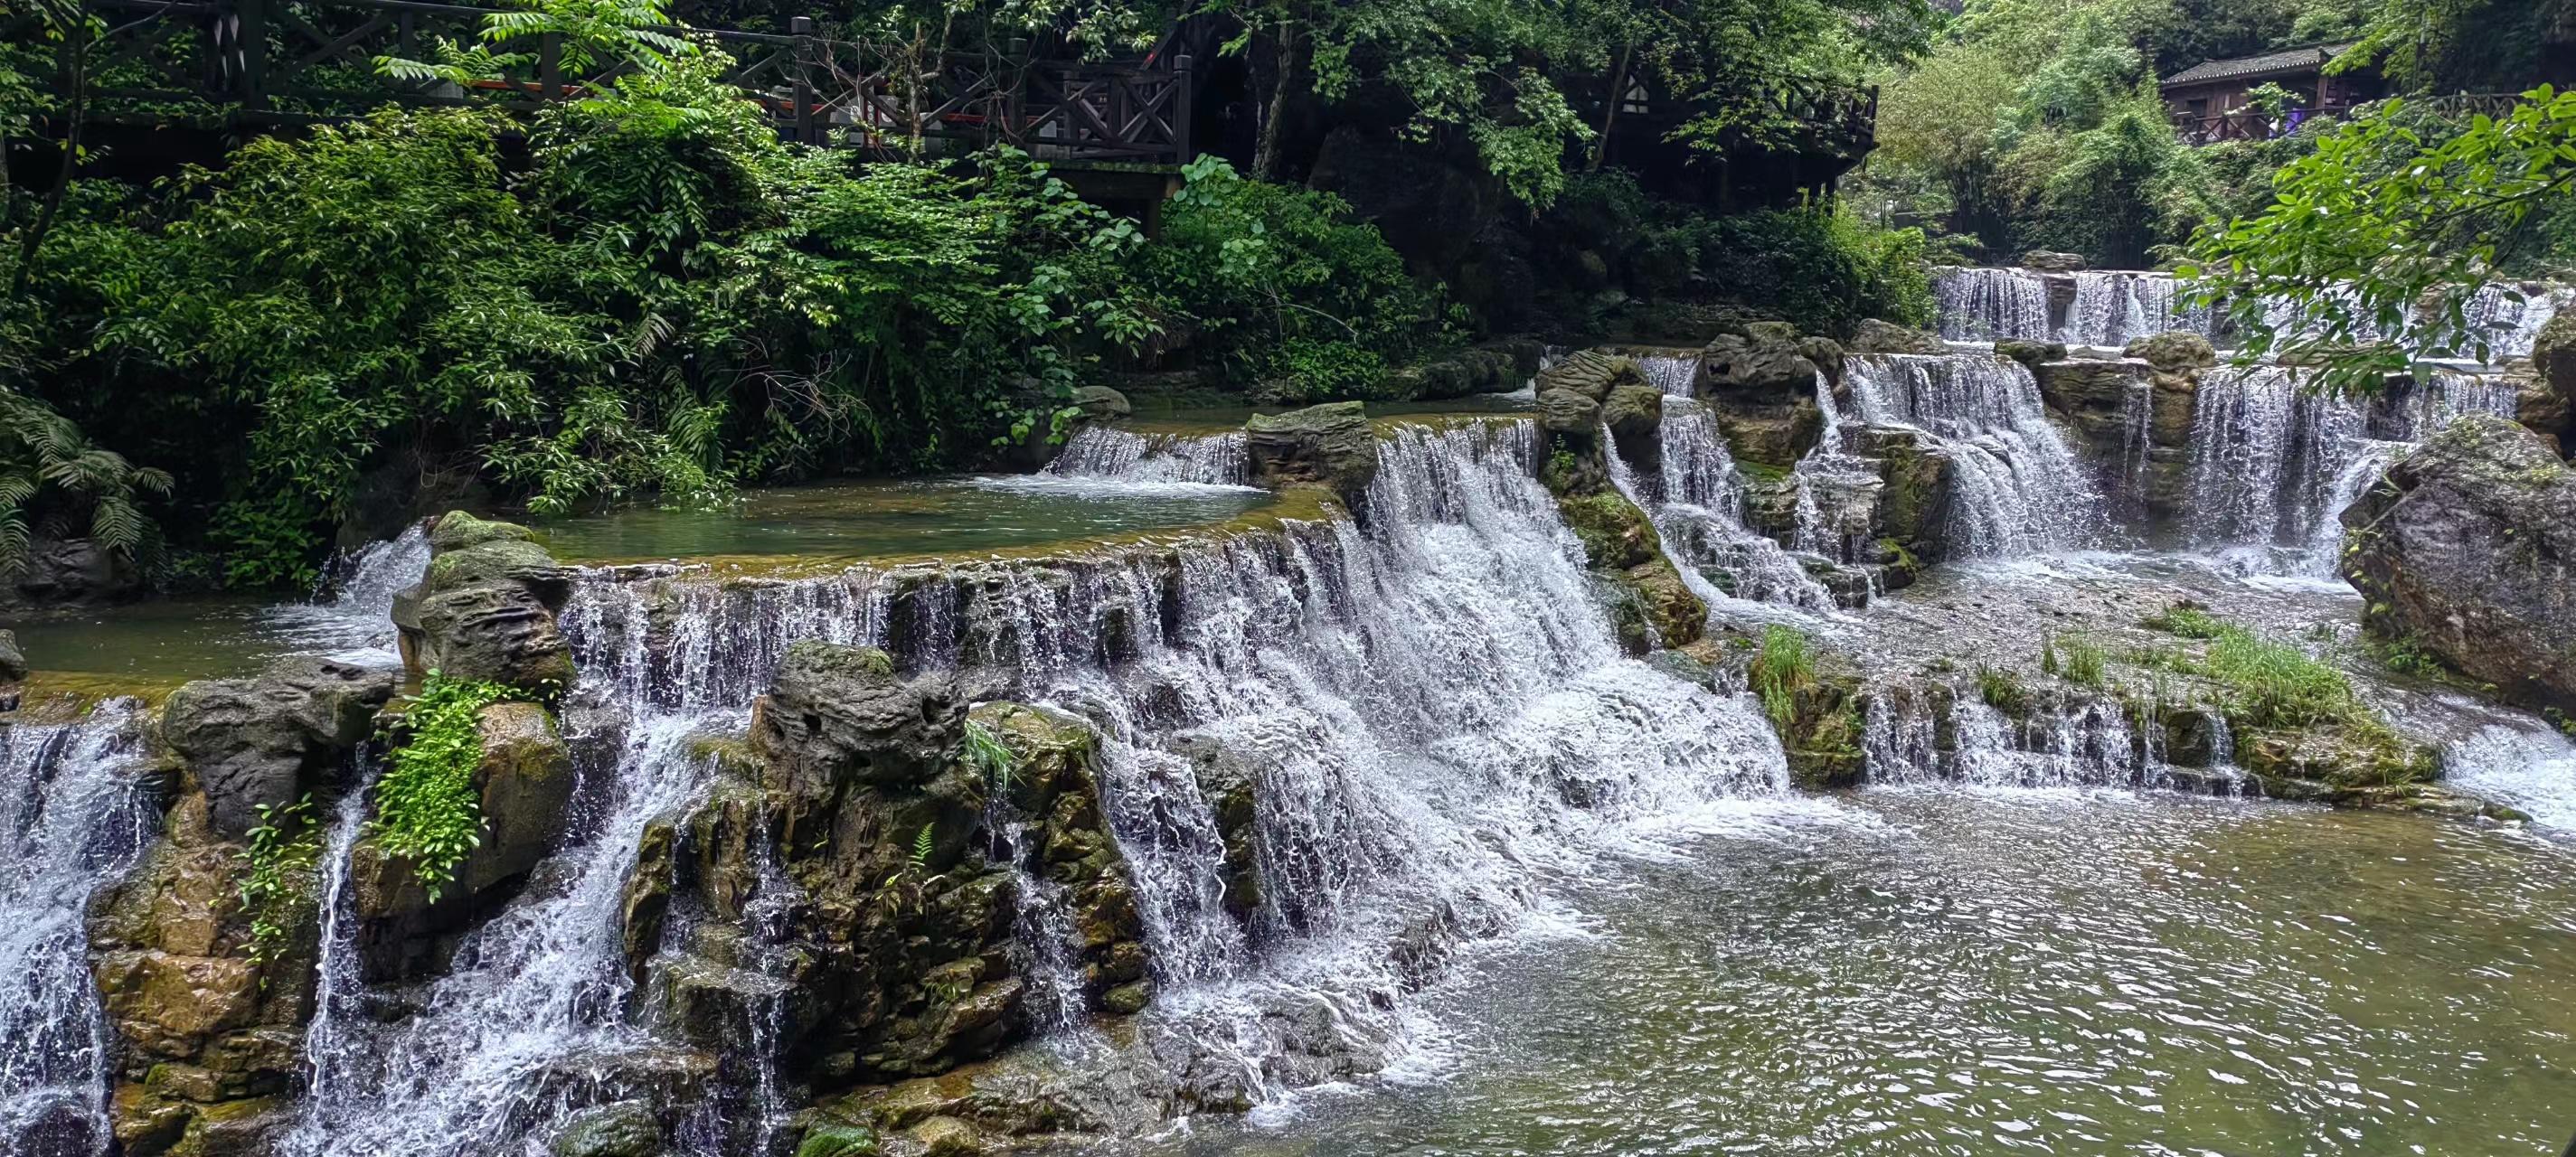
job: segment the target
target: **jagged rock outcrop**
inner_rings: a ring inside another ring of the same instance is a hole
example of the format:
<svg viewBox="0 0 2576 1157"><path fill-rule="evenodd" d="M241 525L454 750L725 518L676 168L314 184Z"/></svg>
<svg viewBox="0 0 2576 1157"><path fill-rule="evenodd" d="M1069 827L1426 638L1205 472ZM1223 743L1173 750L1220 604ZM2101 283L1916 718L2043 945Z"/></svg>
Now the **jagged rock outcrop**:
<svg viewBox="0 0 2576 1157"><path fill-rule="evenodd" d="M576 780L571 752L548 708L534 702L506 701L484 706L476 720L482 755L471 777L483 823L480 842L459 864L434 901L408 860L385 855L373 839L360 840L351 851L350 880L362 971L371 982L418 976L443 965L450 938L489 914L555 846L562 832Z"/></svg>
<svg viewBox="0 0 2576 1157"><path fill-rule="evenodd" d="M392 611L406 665L416 677L435 670L455 679L492 681L539 700L550 700L572 685L572 654L555 618L571 594L571 571L559 566L526 528L457 511L443 516L431 529L432 559L422 582L398 594Z"/></svg>
<svg viewBox="0 0 2576 1157"><path fill-rule="evenodd" d="M0 581L0 610L116 602L144 595L144 573L123 555L101 548L87 538L41 538L27 545L21 565Z"/></svg>
<svg viewBox="0 0 2576 1157"><path fill-rule="evenodd" d="M1516 391L1539 371L1546 347L1531 339L1496 339L1432 361L1390 371L1382 390L1385 397L1403 400L1447 400L1474 394Z"/></svg>
<svg viewBox="0 0 2576 1157"><path fill-rule="evenodd" d="M1653 476L1661 471L1661 428L1664 394L1652 386L1641 384L1622 384L1613 389L1602 405L1600 417L1622 459L1640 476Z"/></svg>
<svg viewBox="0 0 2576 1157"><path fill-rule="evenodd" d="M259 823L259 808L290 805L342 766L350 751L369 736L378 713L393 696L400 676L392 670L363 668L318 656L284 658L256 677L191 682L173 692L163 711L162 738L185 762L193 785L206 796L211 827L224 838L237 838Z"/></svg>
<svg viewBox="0 0 2576 1157"><path fill-rule="evenodd" d="M1273 487L1295 484L1325 485L1348 502L1355 502L1374 478L1378 466L1375 438L1361 402L1341 402L1308 407L1276 415L1256 415L1245 422L1246 446L1254 478L1263 485Z"/></svg>
<svg viewBox="0 0 2576 1157"><path fill-rule="evenodd" d="M1804 351L1796 328L1785 323L1756 322L1719 334L1702 351L1694 377L1693 394L1706 403L1735 456L1740 460L1786 470L1821 439L1824 418L1815 397L1820 368Z"/></svg>
<svg viewBox="0 0 2576 1157"><path fill-rule="evenodd" d="M285 892L254 912L244 905L242 845L223 839L210 824L205 795L190 792L171 807L163 836L127 876L103 889L93 901L89 936L100 1000L114 1038L111 1130L128 1157L255 1152L260 1138L284 1121L288 1095L303 1074L301 1025L310 1017L319 928L319 874L307 868L284 875Z"/></svg>
<svg viewBox="0 0 2576 1157"><path fill-rule="evenodd" d="M824 1088L938 1072L990 1054L1060 1012L1135 1011L1149 999L1141 925L1125 863L1099 806L1097 734L1084 722L1058 713L999 701L968 707L946 674L900 675L884 652L808 641L791 646L772 691L756 703L748 741L710 746L725 774L703 803L648 830L625 901L627 944L644 952L665 940L665 915L681 905L702 914L691 935L642 964L653 1017L688 1041L715 1050L735 1044L754 1023L770 1026L804 1077ZM1022 920L1030 906L1056 908L1063 939L1015 950L1015 937L1051 934ZM793 895L757 932L744 921L753 904Z"/></svg>
<svg viewBox="0 0 2576 1157"><path fill-rule="evenodd" d="M2525 391L2522 418L2526 423L2554 436L2562 449L2576 448L2576 312L2562 312L2553 317L2535 336L2531 357L2536 383L2546 389Z"/></svg>
<svg viewBox="0 0 2576 1157"><path fill-rule="evenodd" d="M2042 250L2030 250L2022 255L2019 263L2022 268L2054 273L2071 273L2087 269L2086 259L2080 254L2066 252Z"/></svg>
<svg viewBox="0 0 2576 1157"><path fill-rule="evenodd" d="M1845 352L1857 354L1911 354L1938 355L1950 352L1947 345L1935 334L1900 326L1877 318L1866 318L1856 323L1851 339L1841 344Z"/></svg>
<svg viewBox="0 0 2576 1157"><path fill-rule="evenodd" d="M2130 342L2123 352L2126 357L2143 360L2160 372L2179 373L2215 366L2217 362L2216 351L2207 338L2199 334L2185 331L2173 331L2140 338Z"/></svg>
<svg viewBox="0 0 2576 1157"><path fill-rule="evenodd" d="M2576 560L2576 476L2540 435L2506 419L2474 415L2451 423L2390 467L2385 477L2341 516L2349 537L2341 572L2366 598L2365 625L2376 634L2415 645L2472 678L2494 684L2509 700L2576 711Z"/></svg>

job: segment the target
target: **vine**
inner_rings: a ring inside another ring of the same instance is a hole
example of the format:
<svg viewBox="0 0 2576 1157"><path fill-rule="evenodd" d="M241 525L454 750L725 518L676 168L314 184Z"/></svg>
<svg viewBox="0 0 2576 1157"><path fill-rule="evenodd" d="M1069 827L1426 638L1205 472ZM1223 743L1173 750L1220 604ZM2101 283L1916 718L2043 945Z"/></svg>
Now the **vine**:
<svg viewBox="0 0 2576 1157"><path fill-rule="evenodd" d="M307 895L298 883L318 865L322 848L321 831L312 814L312 797L309 793L293 804L256 806L262 823L247 832L247 844L238 857L247 870L237 889L251 927L253 964L266 965L285 944L293 907Z"/></svg>
<svg viewBox="0 0 2576 1157"><path fill-rule="evenodd" d="M393 752L391 764L378 786L375 814L367 828L385 854L409 859L433 903L453 878L456 867L479 843L483 823L472 778L483 754L478 720L481 708L509 696L508 689L492 682L451 679L433 670L402 720L409 739Z"/></svg>

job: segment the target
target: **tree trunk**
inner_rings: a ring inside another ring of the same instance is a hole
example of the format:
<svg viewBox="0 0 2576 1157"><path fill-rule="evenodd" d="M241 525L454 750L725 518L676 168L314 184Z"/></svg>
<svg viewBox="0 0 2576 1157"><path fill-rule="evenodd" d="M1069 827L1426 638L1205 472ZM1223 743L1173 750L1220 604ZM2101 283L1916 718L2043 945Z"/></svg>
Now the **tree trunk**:
<svg viewBox="0 0 2576 1157"><path fill-rule="evenodd" d="M1611 135L1620 107L1624 101L1624 89L1635 43L1631 41L1624 45L1618 64L1611 77L1603 122L1589 152L1586 165L1586 172L1597 172L1604 162Z"/></svg>
<svg viewBox="0 0 2576 1157"><path fill-rule="evenodd" d="M54 181L22 240L10 291L12 297L24 292L30 280L39 250L57 215L79 163L85 109L86 69L89 28L85 20L76 19L67 23L62 49L62 70L67 98L61 162Z"/></svg>
<svg viewBox="0 0 2576 1157"><path fill-rule="evenodd" d="M1300 45L1294 25L1282 25L1277 35L1271 86L1254 156L1253 174L1258 180L1277 180L1280 163L1282 128L1297 68Z"/></svg>

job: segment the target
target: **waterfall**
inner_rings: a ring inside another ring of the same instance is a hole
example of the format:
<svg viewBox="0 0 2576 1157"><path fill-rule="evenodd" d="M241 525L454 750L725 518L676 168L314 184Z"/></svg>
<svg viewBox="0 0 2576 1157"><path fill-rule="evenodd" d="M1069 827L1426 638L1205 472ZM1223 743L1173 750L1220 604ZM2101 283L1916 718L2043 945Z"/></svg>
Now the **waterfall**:
<svg viewBox="0 0 2576 1157"><path fill-rule="evenodd" d="M2576 742L2546 723L2529 717L2495 712L2496 719L2444 748L2441 755L2444 780L2462 790L2510 805L2530 815L2537 823L2555 828L2576 828Z"/></svg>
<svg viewBox="0 0 2576 1157"><path fill-rule="evenodd" d="M2343 544L2339 514L2377 481L2387 465L2415 441L2462 413L2514 413L2513 389L2483 375L2445 374L2376 404L2381 416L2374 422L2374 404L2359 397L2317 391L2304 371L2278 366L2221 367L2201 372L2190 439L2189 485L2194 541L2207 548L2236 548L2261 570L2326 578L2334 576ZM2392 437L2373 439L2374 428Z"/></svg>
<svg viewBox="0 0 2576 1157"><path fill-rule="evenodd" d="M311 601L276 605L262 612L288 650L329 653L342 660L372 666L389 666L399 661L394 652L394 632L390 618L395 594L421 580L431 553L425 529L416 523L398 536L346 554L333 563Z"/></svg>
<svg viewBox="0 0 2576 1157"><path fill-rule="evenodd" d="M1129 865L1162 995L1147 1020L1262 1096L1311 1080L1316 1049L1378 1059L1401 1035L1384 999L1447 940L1506 929L1531 903L1538 875L1730 799L1778 796L1787 784L1780 748L1756 709L1622 656L1574 540L1538 482L1535 427L1404 430L1381 442L1366 527L1342 519L1162 551L850 574L788 583L719 586L678 570L602 572L582 584L564 618L583 672L576 698L624 721L578 741L609 748L610 775L585 775L569 842L531 890L468 936L408 1020L364 1024L330 1000L314 1029L340 1094L310 1103L285 1153L534 1154L568 1111L627 1095L618 1075L658 1046L622 1013L631 987L620 950L616 906L643 825L696 799L711 776L689 740L741 726L740 706L765 687L787 642L801 636L889 644L913 667L973 662L1002 683L992 693L1085 716L1102 730L1101 807ZM1224 910L1220 824L1199 783L1210 750L1252 770L1262 901L1248 919ZM1331 1041L1281 1032L1280 1009L1335 1008Z"/></svg>
<svg viewBox="0 0 2576 1157"><path fill-rule="evenodd" d="M30 1157L82 1157L107 1153L110 1143L106 1114L110 1040L89 963L86 911L93 892L122 875L157 830L159 818L145 784L144 711L131 699L102 704L83 722L58 725L15 724L0 731L0 1153Z"/></svg>
<svg viewBox="0 0 2576 1157"><path fill-rule="evenodd" d="M1837 422L1911 427L1928 434L1927 445L1947 452L1951 463L1950 521L1945 538L1952 557L2006 557L2089 545L2104 521L2098 487L2047 416L2034 378L2021 364L1992 354L1910 355L1875 354L1847 357L1844 370L1854 412L1838 415Z"/></svg>
<svg viewBox="0 0 2576 1157"><path fill-rule="evenodd" d="M1692 396L1699 362L1696 357L1642 356L1634 359L1640 366L1650 383L1668 398L1688 398Z"/></svg>
<svg viewBox="0 0 2576 1157"><path fill-rule="evenodd" d="M2500 364L2515 358L2529 356L2540 329L2565 308L2576 295L2565 289L2530 290L2517 286L2492 283L2482 286L2465 305L2464 318L2472 335L2484 336L2489 344L2488 363ZM2473 354L2474 346L2461 351L2464 357Z"/></svg>
<svg viewBox="0 0 2576 1157"><path fill-rule="evenodd" d="M1661 471L1652 490L1639 484L1604 433L1614 480L1621 493L1650 513L1668 557L1689 587L1714 609L1735 602L1767 603L1820 612L1833 609L1832 595L1776 542L1742 524L1745 486L1708 409L1686 397L1666 396L1659 433ZM1728 587L1723 590L1709 579L1711 572L1725 576Z"/></svg>
<svg viewBox="0 0 2576 1157"><path fill-rule="evenodd" d="M1148 435L1098 424L1082 427L1043 469L1039 478L1068 480L1087 479L1133 484L1170 484L1242 486L1250 483L1245 437L1239 430L1206 436ZM1029 478L1002 480L1027 484Z"/></svg>
<svg viewBox="0 0 2576 1157"><path fill-rule="evenodd" d="M2007 339L2044 341L2052 338L2047 284L2040 276L2028 270L1973 267L1959 267L1939 271L1934 281L1939 332L1945 340L1988 341Z"/></svg>
<svg viewBox="0 0 2576 1157"><path fill-rule="evenodd" d="M1873 695L1865 703L1862 745L1866 778L1870 783L1899 785L1953 782L1984 788L2152 788L2164 785L2156 735L2135 733L2120 702L2107 698L2070 700L2036 711L2019 724L1965 688L1956 690L1947 715L1953 737L1950 751L1937 750L1935 708L1925 695Z"/></svg>
<svg viewBox="0 0 2576 1157"><path fill-rule="evenodd" d="M2168 274L2125 271L2084 271L2072 274L2076 295L2057 338L2070 345L2122 347L2133 341L2164 332L2187 331L2214 338L2219 335L2217 310L2189 303L2177 281Z"/></svg>

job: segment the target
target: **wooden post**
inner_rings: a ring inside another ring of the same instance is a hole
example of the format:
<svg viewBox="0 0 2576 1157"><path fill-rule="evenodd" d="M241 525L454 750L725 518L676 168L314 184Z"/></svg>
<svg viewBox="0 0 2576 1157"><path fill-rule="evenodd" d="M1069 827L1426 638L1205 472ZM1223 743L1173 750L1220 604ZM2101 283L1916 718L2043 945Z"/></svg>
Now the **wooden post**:
<svg viewBox="0 0 2576 1157"><path fill-rule="evenodd" d="M1174 138L1175 164L1188 164L1193 158L1191 143L1191 126L1194 96L1191 78L1193 60L1190 54L1183 53L1176 56L1173 63L1173 92L1174 108L1172 116Z"/></svg>
<svg viewBox="0 0 2576 1157"><path fill-rule="evenodd" d="M538 74L541 100L550 101L560 99L562 92L561 57L561 42L559 33L546 33L541 35L539 51Z"/></svg>
<svg viewBox="0 0 2576 1157"><path fill-rule="evenodd" d="M791 17L791 33L796 39L794 47L795 64L792 89L795 141L811 145L819 145L825 143L815 121L815 92L812 78L816 62L812 20L808 17Z"/></svg>
<svg viewBox="0 0 2576 1157"><path fill-rule="evenodd" d="M237 47L240 57L238 101L246 110L264 110L268 104L264 87L264 63L267 46L265 0L237 0Z"/></svg>

